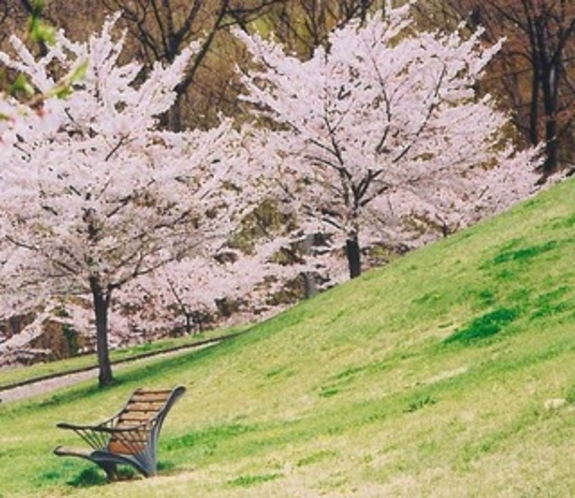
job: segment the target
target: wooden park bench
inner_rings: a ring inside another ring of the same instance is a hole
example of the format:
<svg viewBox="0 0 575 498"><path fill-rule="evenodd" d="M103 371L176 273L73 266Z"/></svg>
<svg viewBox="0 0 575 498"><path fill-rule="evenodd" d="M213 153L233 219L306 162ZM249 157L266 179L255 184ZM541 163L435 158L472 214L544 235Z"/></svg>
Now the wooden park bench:
<svg viewBox="0 0 575 498"><path fill-rule="evenodd" d="M172 390L148 389L139 389L134 392L124 407L115 415L109 419L97 425L77 425L66 423L57 424L58 428L73 430L87 443L90 449L77 449L60 446L55 449L54 453L59 456L71 456L84 458L99 465L106 473L108 480L114 480L117 476L117 464L129 464L147 477L154 475L157 469L157 442L162 425L169 411L177 399L185 392L185 388L180 386Z"/></svg>

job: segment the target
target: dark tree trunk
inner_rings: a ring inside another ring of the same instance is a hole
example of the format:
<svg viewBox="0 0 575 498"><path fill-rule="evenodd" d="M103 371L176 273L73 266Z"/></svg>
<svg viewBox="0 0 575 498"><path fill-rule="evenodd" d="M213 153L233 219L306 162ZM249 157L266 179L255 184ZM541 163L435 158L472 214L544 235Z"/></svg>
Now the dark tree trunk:
<svg viewBox="0 0 575 498"><path fill-rule="evenodd" d="M182 126L182 110L184 102L183 96L182 92L176 95L176 99L174 103L168 110L165 115L165 125L170 131L175 132L181 132L183 127Z"/></svg>
<svg viewBox="0 0 575 498"><path fill-rule="evenodd" d="M310 298L318 294L318 291L314 277L310 272L302 272L301 275L303 282L304 286L305 298ZM303 246L302 251L304 254L304 258L312 254L313 253L313 249L315 237L315 234L307 234L303 242Z"/></svg>
<svg viewBox="0 0 575 498"><path fill-rule="evenodd" d="M190 313L185 313L186 324L185 327L185 333L188 335L192 334L193 330L193 321L192 314Z"/></svg>
<svg viewBox="0 0 575 498"><path fill-rule="evenodd" d="M108 331L108 313L111 295L111 289L103 289L97 277L90 277L90 285L92 293L96 325L96 337L97 353L99 372L99 387L105 387L110 385L114 382L109 354Z"/></svg>
<svg viewBox="0 0 575 498"><path fill-rule="evenodd" d="M357 233L353 233L348 236L346 243L346 255L348 262L349 274L352 279L359 276L361 273L361 256L359 243Z"/></svg>
<svg viewBox="0 0 575 498"><path fill-rule="evenodd" d="M545 119L545 139L546 143L545 147L546 159L543 168L545 174L552 174L557 170L558 164L558 123L557 119L558 103L557 98L558 92L557 83L558 73L558 68L554 66L552 61L545 64L545 71L542 80L542 88Z"/></svg>
<svg viewBox="0 0 575 498"><path fill-rule="evenodd" d="M305 298L311 298L318 294L317 287L314 280L313 275L308 272L302 272L301 275L303 281L304 287L304 292Z"/></svg>
<svg viewBox="0 0 575 498"><path fill-rule="evenodd" d="M550 117L548 122L546 125L546 135L548 137L545 147L545 161L543 165L543 171L545 175L550 175L557 171L559 162L559 154L557 132L557 123L554 118Z"/></svg>
<svg viewBox="0 0 575 498"><path fill-rule="evenodd" d="M539 142L539 98L540 80L538 64L533 62L533 75L531 83L531 98L530 103L529 126L529 140L532 145L537 145Z"/></svg>

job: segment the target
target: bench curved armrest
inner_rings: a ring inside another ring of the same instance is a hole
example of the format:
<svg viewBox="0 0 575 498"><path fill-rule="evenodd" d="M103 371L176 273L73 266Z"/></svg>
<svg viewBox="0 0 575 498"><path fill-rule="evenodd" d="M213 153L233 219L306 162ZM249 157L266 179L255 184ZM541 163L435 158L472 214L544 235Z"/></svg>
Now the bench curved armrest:
<svg viewBox="0 0 575 498"><path fill-rule="evenodd" d="M79 425L63 422L56 424L56 427L61 429L78 431L81 430L96 430L100 429L103 425L104 424L92 425Z"/></svg>
<svg viewBox="0 0 575 498"><path fill-rule="evenodd" d="M102 432L110 434L115 433L129 432L146 428L150 424L150 420L145 420L140 423L124 427L115 427L106 423L95 425L79 425L67 423L60 423L56 424L57 428L68 430L72 430L76 432L85 431L91 431Z"/></svg>
<svg viewBox="0 0 575 498"><path fill-rule="evenodd" d="M110 434L102 430L106 427L105 423L97 425L80 425L62 422L57 424L58 428L66 430L72 430L94 450L99 450L106 447Z"/></svg>

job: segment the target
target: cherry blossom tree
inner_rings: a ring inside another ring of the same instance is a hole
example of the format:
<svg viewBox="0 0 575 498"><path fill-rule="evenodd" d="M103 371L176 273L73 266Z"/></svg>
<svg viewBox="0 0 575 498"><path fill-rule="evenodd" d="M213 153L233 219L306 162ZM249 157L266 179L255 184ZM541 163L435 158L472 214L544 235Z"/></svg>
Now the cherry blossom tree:
<svg viewBox="0 0 575 498"><path fill-rule="evenodd" d="M262 178L270 178L269 193L291 210L305 233L332 232L345 247L351 278L361 274L360 245L376 240L421 242L469 224L482 217L502 209L533 192L537 178L533 168L538 164L538 149L518 152L508 138L508 117L496 109L496 103L490 95L476 95L476 83L502 42L487 48L480 43L480 30L466 39L461 33L417 32L410 18L410 5L393 9L389 3L384 14L367 17L364 22L352 22L332 32L325 46L317 48L310 59L304 61L289 55L276 42L236 31L236 35L244 42L257 66L243 70L243 80L247 90L245 100L251 103L260 123L264 117L274 131L262 131Z"/></svg>
<svg viewBox="0 0 575 498"><path fill-rule="evenodd" d="M282 306L269 305L270 296L282 291L285 283L298 278L300 272L306 269L300 265L287 265L277 260L277 251L286 241L279 239L268 241L258 241L257 250L248 254L241 250L224 247L214 254L188 257L173 261L152 273L141 276L122 287L116 295L116 305L112 311L119 316L119 321L127 321L127 329L136 329L145 340L172 332L191 333L197 329L201 331L204 320L208 318L216 320L220 325L225 321L249 321L281 311ZM223 303L230 303L234 310L232 319L222 309Z"/></svg>
<svg viewBox="0 0 575 498"><path fill-rule="evenodd" d="M174 89L198 45L190 45L168 66L157 65L142 79L141 64L120 62L124 39L113 35L116 16L106 22L100 34L91 36L86 43L73 43L60 32L45 56L36 59L18 39L12 39L15 56L0 52L0 62L12 70L24 74L39 93L49 95L34 108L7 97L1 99L0 142L0 275L3 316L37 308L46 302L90 296L95 321L100 386L113 382L108 349L109 312L114 293L135 278L151 273L172 261L191 254L208 253L226 237L242 210L234 177L235 161L242 154L236 135L227 121L212 130L171 133L158 130L158 118L175 100ZM84 75L68 92L49 93L56 87L58 73Z"/></svg>

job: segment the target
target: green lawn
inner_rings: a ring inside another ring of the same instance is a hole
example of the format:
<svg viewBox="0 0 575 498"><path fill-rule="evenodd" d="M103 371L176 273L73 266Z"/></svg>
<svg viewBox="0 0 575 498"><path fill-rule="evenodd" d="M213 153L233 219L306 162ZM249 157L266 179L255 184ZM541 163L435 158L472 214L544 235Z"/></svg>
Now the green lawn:
<svg viewBox="0 0 575 498"><path fill-rule="evenodd" d="M385 267L325 293L220 345L122 370L114 387L101 392L91 383L19 403L0 405L0 496L175 497L409 497L420 496L447 497L559 497L575 495L575 475L572 468L575 427L575 269L572 256L575 251L575 183L567 182L499 217L413 253ZM54 428L57 421L93 422L113 413L136 386L173 386L181 383L189 389L168 417L160 442L160 476L105 485L102 473L85 461L53 457L50 450L58 444L75 444L75 438Z"/></svg>

